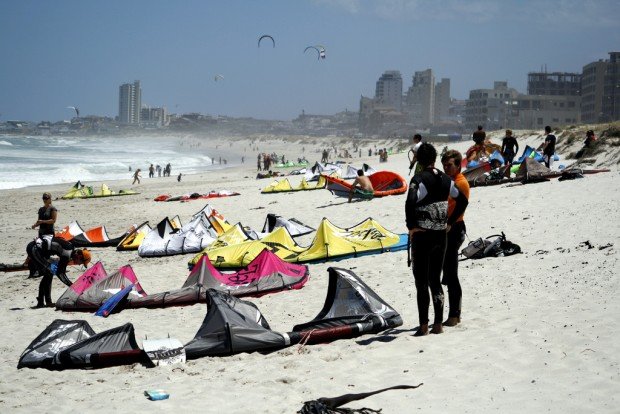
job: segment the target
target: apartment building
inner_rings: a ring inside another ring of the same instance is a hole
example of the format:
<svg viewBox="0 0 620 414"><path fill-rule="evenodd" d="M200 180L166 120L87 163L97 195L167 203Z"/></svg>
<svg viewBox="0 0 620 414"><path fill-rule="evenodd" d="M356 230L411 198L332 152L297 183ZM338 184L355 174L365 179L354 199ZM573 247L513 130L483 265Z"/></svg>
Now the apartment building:
<svg viewBox="0 0 620 414"><path fill-rule="evenodd" d="M131 83L122 84L119 88L119 113L118 118L119 122L124 124L139 125L140 123L141 109L141 92L140 81L137 80Z"/></svg>

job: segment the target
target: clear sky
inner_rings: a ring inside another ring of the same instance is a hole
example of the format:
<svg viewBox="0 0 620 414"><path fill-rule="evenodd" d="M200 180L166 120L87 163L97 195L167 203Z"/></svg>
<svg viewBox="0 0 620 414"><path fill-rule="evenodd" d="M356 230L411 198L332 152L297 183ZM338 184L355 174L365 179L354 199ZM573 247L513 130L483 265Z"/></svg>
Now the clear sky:
<svg viewBox="0 0 620 414"><path fill-rule="evenodd" d="M118 89L121 84L141 80L143 105L166 106L170 112L198 112L212 115L247 116L265 119L292 119L304 110L310 114L332 114L343 110L358 111L360 95L374 97L375 83L385 70L400 70L405 91L410 85L414 72L432 68L437 79L451 78L451 97L466 99L470 89L491 88L494 80L507 80L509 85L525 93L528 72L542 70L580 72L585 64L608 57L609 51L620 51L620 2L616 0L317 0L180 0L176 1L144 0L0 0L0 121L21 119L33 121L70 119L73 114L67 106L79 106L82 115L118 115ZM324 45L327 59L318 60L315 51L302 52L308 45ZM277 45L274 49L269 42L256 43L262 34L272 35Z"/></svg>

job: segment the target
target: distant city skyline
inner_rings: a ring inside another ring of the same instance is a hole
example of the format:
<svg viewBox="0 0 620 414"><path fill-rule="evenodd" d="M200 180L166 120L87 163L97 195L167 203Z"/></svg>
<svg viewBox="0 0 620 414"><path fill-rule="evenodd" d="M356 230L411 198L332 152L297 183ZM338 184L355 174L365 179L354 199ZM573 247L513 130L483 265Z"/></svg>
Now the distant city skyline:
<svg viewBox="0 0 620 414"><path fill-rule="evenodd" d="M0 122L10 120L32 121L70 119L78 107L81 115L118 116L119 86L140 80L143 105L168 108L169 113L190 113L290 120L302 113L329 114L346 110L358 112L360 96L374 97L376 82L386 70L400 71L405 91L411 84L415 72L433 69L436 79L449 78L452 98L467 99L470 90L490 87L494 81L507 81L509 86L526 93L528 72L581 72L585 65L608 57L620 44L617 22L620 18L620 3L606 0L587 2L572 0L533 1L451 0L314 0L292 2L283 0L217 2L190 0L177 3L138 0L129 2L114 0L103 3L78 1L6 0L0 3L0 45L3 63L0 67ZM316 53L304 52L306 46L325 46L326 59L317 59ZM276 43L262 42L258 48L258 37L269 33Z"/></svg>

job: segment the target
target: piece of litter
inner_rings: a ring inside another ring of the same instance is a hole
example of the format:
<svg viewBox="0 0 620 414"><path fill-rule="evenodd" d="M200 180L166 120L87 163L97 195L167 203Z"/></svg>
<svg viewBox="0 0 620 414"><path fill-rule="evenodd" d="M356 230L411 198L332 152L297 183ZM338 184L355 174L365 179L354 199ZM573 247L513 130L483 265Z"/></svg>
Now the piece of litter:
<svg viewBox="0 0 620 414"><path fill-rule="evenodd" d="M167 393L163 390L147 390L143 392L150 400L155 401L160 400L164 400L169 398L169 394Z"/></svg>

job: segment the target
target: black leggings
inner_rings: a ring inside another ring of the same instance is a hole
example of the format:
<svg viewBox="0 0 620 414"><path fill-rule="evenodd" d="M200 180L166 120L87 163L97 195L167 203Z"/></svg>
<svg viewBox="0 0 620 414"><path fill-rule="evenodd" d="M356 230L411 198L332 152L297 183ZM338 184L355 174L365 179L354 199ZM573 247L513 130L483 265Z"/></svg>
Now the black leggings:
<svg viewBox="0 0 620 414"><path fill-rule="evenodd" d="M461 221L454 224L451 228L447 235L447 241L446 252L443 265L443 276L442 283L447 286L448 291L449 309L448 317L460 317L461 309L462 291L458 276L458 258L459 250L465 238L466 228L465 223Z"/></svg>
<svg viewBox="0 0 620 414"><path fill-rule="evenodd" d="M417 293L417 302L420 326L430 323L428 315L430 302L429 291L429 287L432 295L432 299L434 311L434 323L441 324L443 318L444 296L440 280L443 264L446 246L446 231L439 231L427 230L427 231L415 233L412 240L413 271Z"/></svg>

